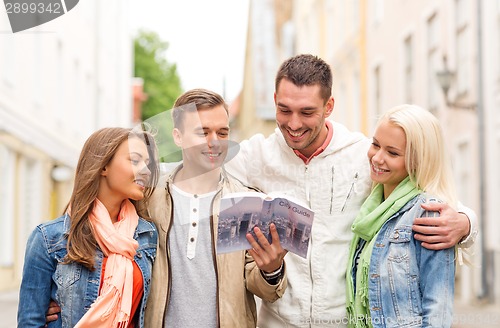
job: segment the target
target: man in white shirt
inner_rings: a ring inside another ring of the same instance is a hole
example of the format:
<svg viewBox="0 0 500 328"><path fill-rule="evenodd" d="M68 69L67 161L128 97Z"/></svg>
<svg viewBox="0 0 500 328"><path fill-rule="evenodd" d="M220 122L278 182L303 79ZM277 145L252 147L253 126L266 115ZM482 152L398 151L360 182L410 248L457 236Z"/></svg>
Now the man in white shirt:
<svg viewBox="0 0 500 328"><path fill-rule="evenodd" d="M366 154L371 141L360 133L350 131L341 124L327 120L334 108L334 99L331 94L332 76L330 67L320 58L310 55L299 55L284 61L276 75L275 95L277 130L267 138L259 134L240 144L240 153L226 165L228 171L246 184L254 186L266 192L280 191L305 201L315 212L308 257L304 259L291 253L286 254L288 289L282 298L274 303L262 302L258 317L259 328L276 327L346 327L345 292L345 276L349 244L352 237L351 225L362 204L370 192L371 182ZM418 218L413 227L415 238L423 242L424 247L431 249L449 248L461 241L471 244L477 232L476 216L473 212L465 208L467 216L457 212L446 204L427 204L426 209L440 212L440 218Z"/></svg>

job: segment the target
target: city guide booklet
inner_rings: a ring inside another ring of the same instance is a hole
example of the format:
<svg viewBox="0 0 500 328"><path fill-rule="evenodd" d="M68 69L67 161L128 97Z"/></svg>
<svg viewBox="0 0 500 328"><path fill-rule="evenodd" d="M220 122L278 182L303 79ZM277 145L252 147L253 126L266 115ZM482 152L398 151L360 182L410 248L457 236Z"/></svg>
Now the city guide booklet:
<svg viewBox="0 0 500 328"><path fill-rule="evenodd" d="M299 201L289 196L275 193L266 194L255 192L241 192L224 195L221 200L218 227L217 253L222 254L252 248L246 238L248 232L253 233L254 226L258 226L271 244L272 238L269 229L269 224L274 223L277 229L281 244L283 248L306 259L314 215L313 211Z"/></svg>

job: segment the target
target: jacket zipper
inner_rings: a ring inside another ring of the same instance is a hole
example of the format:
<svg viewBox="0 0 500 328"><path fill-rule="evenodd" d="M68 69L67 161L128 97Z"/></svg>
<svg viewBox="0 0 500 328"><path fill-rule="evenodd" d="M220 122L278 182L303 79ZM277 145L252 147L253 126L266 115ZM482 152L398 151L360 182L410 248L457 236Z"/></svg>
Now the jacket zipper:
<svg viewBox="0 0 500 328"><path fill-rule="evenodd" d="M308 206L311 207L310 192L310 187L308 173L308 167L306 164L305 169L305 173L304 171L305 176L304 181L305 179L305 187L306 199L308 203Z"/></svg>
<svg viewBox="0 0 500 328"><path fill-rule="evenodd" d="M331 175L331 190L330 207L330 214L332 214L333 205L334 189L334 175L335 169L333 165L332 164Z"/></svg>
<svg viewBox="0 0 500 328"><path fill-rule="evenodd" d="M347 203L347 202L351 196L352 193L356 182L357 182L358 178L358 172L356 172L354 176L353 181L351 185L350 189L342 207L341 212L343 212Z"/></svg>

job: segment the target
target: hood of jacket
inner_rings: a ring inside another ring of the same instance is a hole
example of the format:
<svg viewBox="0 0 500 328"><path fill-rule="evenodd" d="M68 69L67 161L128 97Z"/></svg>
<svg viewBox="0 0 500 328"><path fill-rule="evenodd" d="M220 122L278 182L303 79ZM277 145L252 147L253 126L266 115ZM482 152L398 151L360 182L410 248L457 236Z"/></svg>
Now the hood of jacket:
<svg viewBox="0 0 500 328"><path fill-rule="evenodd" d="M333 121L329 121L332 123L333 131L333 136L331 141L328 145L323 152L317 155L319 157L325 157L339 151L352 145L358 142L366 140L366 136L359 132L354 132L350 131L343 125ZM287 144L285 139L280 129L276 127L275 131L279 144L283 151L288 152L293 151Z"/></svg>

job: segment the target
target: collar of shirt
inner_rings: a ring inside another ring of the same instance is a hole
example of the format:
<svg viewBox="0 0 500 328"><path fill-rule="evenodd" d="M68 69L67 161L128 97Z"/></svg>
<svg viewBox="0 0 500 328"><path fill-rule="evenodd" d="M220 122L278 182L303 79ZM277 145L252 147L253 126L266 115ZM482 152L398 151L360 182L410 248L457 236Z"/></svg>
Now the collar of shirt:
<svg viewBox="0 0 500 328"><path fill-rule="evenodd" d="M328 132L327 136L325 140L321 146L309 157L304 156L301 152L297 150L293 150L296 155L303 160L306 165L316 156L323 152L326 148L332 139L333 135L333 126L331 122L327 120L325 122Z"/></svg>

